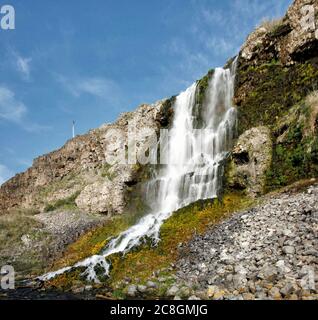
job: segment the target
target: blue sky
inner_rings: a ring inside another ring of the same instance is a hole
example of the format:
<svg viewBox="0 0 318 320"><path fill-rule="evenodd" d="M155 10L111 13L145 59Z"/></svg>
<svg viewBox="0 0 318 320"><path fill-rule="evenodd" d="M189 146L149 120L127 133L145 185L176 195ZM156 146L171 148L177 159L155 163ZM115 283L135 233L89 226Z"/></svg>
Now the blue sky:
<svg viewBox="0 0 318 320"><path fill-rule="evenodd" d="M76 134L82 134L105 123L114 121L120 113L132 110L142 103L150 103L176 94L204 75L211 68L224 65L228 58L235 55L248 34L262 19L282 16L292 1L288 0L147 0L53 0L9 0L4 3L0 0L0 5L12 4L16 11L16 30L0 30L0 183L30 166L35 157L61 147L71 136L71 122L76 119Z"/></svg>

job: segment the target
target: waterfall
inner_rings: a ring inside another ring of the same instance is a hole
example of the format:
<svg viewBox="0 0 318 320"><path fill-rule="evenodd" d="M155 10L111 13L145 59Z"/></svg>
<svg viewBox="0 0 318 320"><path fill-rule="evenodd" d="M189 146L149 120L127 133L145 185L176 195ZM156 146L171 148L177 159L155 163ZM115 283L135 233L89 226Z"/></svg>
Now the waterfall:
<svg viewBox="0 0 318 320"><path fill-rule="evenodd" d="M39 279L47 280L81 266L85 268L84 274L88 280L98 282L98 277L95 270L96 267L101 267L108 276L110 264L105 259L115 253L125 253L137 246L147 237L153 239L155 244L159 241L160 228L164 221L170 217L176 210L202 199L211 199L217 197L221 187L224 160L231 147L236 120L236 110L232 104L236 63L234 62L231 69L217 68L209 82L203 103L198 106L197 101L197 82L184 92L177 96L174 105L175 112L170 137L163 146L167 154L167 164L164 169L160 170L152 181L148 181L146 196L152 212L140 219L138 223L121 233L118 237L113 239L99 255L95 255L68 267L44 275ZM200 129L196 126L200 122Z"/></svg>

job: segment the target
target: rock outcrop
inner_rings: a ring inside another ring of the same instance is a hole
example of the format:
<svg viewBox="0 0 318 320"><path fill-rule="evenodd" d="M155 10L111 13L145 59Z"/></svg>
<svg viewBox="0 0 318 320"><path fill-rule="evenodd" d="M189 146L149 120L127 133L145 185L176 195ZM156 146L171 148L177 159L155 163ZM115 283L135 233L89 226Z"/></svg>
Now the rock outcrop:
<svg viewBox="0 0 318 320"><path fill-rule="evenodd" d="M317 13L318 9L318 3L314 0L295 0L282 20L265 22L252 33L242 47L239 55L234 99L238 109L238 132L240 136L250 129L265 126L269 129L273 146L271 167L264 173L266 177L265 186L266 191L284 186L304 178L315 178L318 174L318 152L318 138L314 130L306 129L308 123L315 123L315 103L310 101L309 97L314 97L314 92L318 87L318 39L317 35L318 25Z"/></svg>
<svg viewBox="0 0 318 320"><path fill-rule="evenodd" d="M134 164L118 163L109 164L107 159L118 154L127 148L128 142L127 135L129 128L134 128L137 135L140 128L148 128L157 133L160 128L169 124L172 113L168 99L151 105L142 105L134 112L124 114L113 124L107 124L84 135L76 137L68 142L60 149L35 159L33 165L25 172L17 175L0 187L0 212L16 208L32 208L40 211L52 209L63 204L75 206L85 211L98 213L119 214L123 212L128 202L127 194L128 188L140 182L140 167ZM144 152L143 147L145 139L139 138L135 153Z"/></svg>
<svg viewBox="0 0 318 320"><path fill-rule="evenodd" d="M250 129L240 136L232 152L231 160L228 173L228 186L234 189L245 190L250 196L257 196L263 194L266 180L266 171L270 168L272 153L272 146L270 130L266 127L259 127Z"/></svg>
<svg viewBox="0 0 318 320"><path fill-rule="evenodd" d="M295 0L288 10L286 16L282 19L265 22L250 34L242 48L241 53L241 57L245 60L249 61L254 64L258 63L263 60L279 59L284 65L288 65L308 59L316 55L318 47L318 23L317 18L318 4L316 0Z"/></svg>

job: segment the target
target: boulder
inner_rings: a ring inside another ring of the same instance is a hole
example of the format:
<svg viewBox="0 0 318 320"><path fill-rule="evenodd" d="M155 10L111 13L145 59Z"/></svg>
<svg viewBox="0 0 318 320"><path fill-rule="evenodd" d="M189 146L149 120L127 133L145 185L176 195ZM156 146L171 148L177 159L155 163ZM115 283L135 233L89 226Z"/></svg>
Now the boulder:
<svg viewBox="0 0 318 320"><path fill-rule="evenodd" d="M237 142L232 152L228 175L228 180L227 182L230 188L246 191L250 196L257 196L263 194L266 176L266 171L270 168L272 155L272 145L270 131L267 127L261 127L253 128L247 131L239 137Z"/></svg>

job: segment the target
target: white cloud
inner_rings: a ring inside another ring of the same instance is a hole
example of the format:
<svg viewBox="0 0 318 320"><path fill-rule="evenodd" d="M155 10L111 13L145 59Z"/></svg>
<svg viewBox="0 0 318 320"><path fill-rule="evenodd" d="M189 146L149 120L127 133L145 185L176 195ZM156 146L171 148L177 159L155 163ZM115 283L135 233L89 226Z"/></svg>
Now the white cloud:
<svg viewBox="0 0 318 320"><path fill-rule="evenodd" d="M227 21L227 16L223 15L221 11L217 10L213 10L203 7L201 11L201 14L203 18L204 21L212 25L225 25Z"/></svg>
<svg viewBox="0 0 318 320"><path fill-rule="evenodd" d="M17 60L16 62L18 71L20 72L25 79L29 80L30 78L30 64L32 60L31 58L24 58L20 56L17 56Z"/></svg>
<svg viewBox="0 0 318 320"><path fill-rule="evenodd" d="M7 88L3 87L0 87L0 119L2 119L18 123L20 123L22 120L27 111L27 109L25 105L21 102L16 99L15 95L12 91Z"/></svg>
<svg viewBox="0 0 318 320"><path fill-rule="evenodd" d="M31 70L31 66L32 58L28 57L24 57L16 51L13 49L9 49L10 59L11 60L14 67L19 73L21 76L23 80L28 81L30 80Z"/></svg>
<svg viewBox="0 0 318 320"><path fill-rule="evenodd" d="M75 97L81 97L84 93L100 99L106 102L114 105L118 105L122 101L122 97L120 89L118 85L112 80L104 78L98 77L85 77L69 78L58 74L57 79L63 86L67 91Z"/></svg>
<svg viewBox="0 0 318 320"><path fill-rule="evenodd" d="M13 172L10 170L5 166L1 164L0 165L0 186L11 177L13 176Z"/></svg>
<svg viewBox="0 0 318 320"><path fill-rule="evenodd" d="M28 110L24 103L20 101L16 98L15 93L6 87L0 86L0 120L12 122L18 125L27 131L32 132L38 132L49 129L49 127L40 125L32 122L27 119L27 114Z"/></svg>

